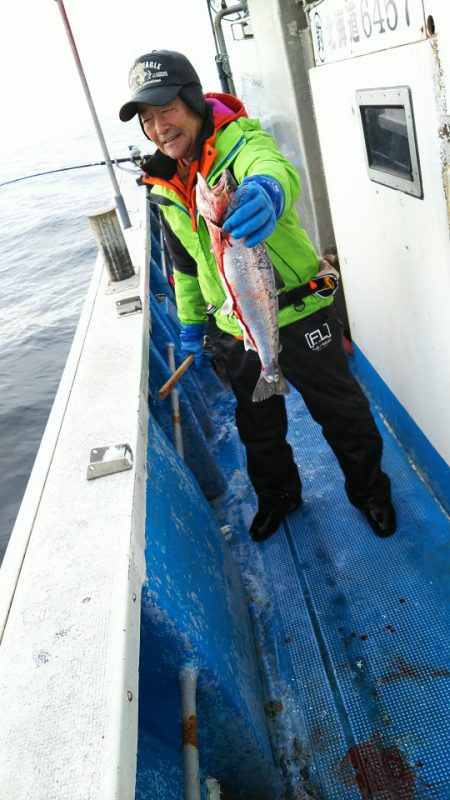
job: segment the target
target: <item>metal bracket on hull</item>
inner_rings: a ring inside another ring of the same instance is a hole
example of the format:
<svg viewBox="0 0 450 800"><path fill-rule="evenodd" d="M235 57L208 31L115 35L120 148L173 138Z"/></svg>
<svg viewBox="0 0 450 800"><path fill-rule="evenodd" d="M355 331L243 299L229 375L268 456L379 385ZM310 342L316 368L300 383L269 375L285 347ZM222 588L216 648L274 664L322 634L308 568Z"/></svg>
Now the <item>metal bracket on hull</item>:
<svg viewBox="0 0 450 800"><path fill-rule="evenodd" d="M104 447L98 447L92 450L90 456L90 462L87 471L87 479L91 480L126 470L132 469L133 463L133 455L129 444L121 444Z"/></svg>
<svg viewBox="0 0 450 800"><path fill-rule="evenodd" d="M119 316L134 314L135 313L142 312L142 302L140 296L131 297L116 301L117 312Z"/></svg>

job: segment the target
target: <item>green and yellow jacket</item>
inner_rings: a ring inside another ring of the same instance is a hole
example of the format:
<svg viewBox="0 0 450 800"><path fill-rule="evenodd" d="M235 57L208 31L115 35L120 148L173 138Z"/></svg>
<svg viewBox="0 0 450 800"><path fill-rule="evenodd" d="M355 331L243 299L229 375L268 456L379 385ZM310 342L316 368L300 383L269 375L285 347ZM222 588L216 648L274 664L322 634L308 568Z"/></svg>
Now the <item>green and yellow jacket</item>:
<svg viewBox="0 0 450 800"><path fill-rule="evenodd" d="M283 188L285 199L284 209L273 232L265 241L268 253L274 266L277 284L280 292L308 283L319 269L319 260L314 248L300 222L294 205L300 190L299 176L292 164L280 153L273 138L262 130L259 121L248 118L242 102L230 94L206 94L208 111L200 138L198 158L190 165L188 179L183 182L177 172L178 163L158 151L142 166L147 176L142 180L152 186L150 201L159 204L163 216L166 239L173 263L178 316L182 324L197 324L206 322L207 310L213 307L217 324L222 330L241 337L241 328L234 317L221 315L220 310L226 299L219 272L210 245L209 235L203 219L196 214L195 203L196 174L199 170L211 186L215 184L225 168L229 169L239 184L246 176L259 174L274 177ZM333 299L309 295L299 305L283 307L279 315L280 327L310 314L331 303Z"/></svg>

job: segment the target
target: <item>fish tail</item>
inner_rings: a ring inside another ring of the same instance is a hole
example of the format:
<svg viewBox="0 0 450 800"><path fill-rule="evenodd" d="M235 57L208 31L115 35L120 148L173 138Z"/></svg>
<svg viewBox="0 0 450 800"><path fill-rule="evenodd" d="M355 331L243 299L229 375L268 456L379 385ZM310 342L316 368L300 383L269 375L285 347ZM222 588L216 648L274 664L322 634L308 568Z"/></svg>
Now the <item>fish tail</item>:
<svg viewBox="0 0 450 800"><path fill-rule="evenodd" d="M252 396L253 402L259 402L265 400L274 395L286 395L290 393L290 388L284 376L280 370L277 381L268 381L264 376L264 370L262 370Z"/></svg>

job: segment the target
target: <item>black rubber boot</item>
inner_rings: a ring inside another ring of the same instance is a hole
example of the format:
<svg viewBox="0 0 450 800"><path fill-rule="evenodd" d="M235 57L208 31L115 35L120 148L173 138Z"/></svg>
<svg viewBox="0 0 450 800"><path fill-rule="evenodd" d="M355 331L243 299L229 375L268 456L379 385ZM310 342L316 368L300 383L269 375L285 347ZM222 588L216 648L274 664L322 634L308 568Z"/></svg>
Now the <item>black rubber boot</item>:
<svg viewBox="0 0 450 800"><path fill-rule="evenodd" d="M262 542L276 532L285 516L300 506L302 502L301 497L295 497L286 493L274 498L261 498L259 501L259 507L250 527L250 535L255 542Z"/></svg>
<svg viewBox="0 0 450 800"><path fill-rule="evenodd" d="M396 530L396 512L390 500L379 500L373 499L368 501L361 509L365 515L372 529L377 536L382 537L386 537L392 535Z"/></svg>

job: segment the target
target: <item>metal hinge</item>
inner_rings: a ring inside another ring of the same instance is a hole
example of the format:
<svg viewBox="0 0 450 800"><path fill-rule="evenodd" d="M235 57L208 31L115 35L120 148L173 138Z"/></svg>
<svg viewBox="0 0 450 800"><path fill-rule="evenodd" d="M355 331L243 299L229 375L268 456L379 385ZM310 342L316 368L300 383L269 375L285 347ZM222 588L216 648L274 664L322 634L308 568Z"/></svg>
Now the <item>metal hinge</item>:
<svg viewBox="0 0 450 800"><path fill-rule="evenodd" d="M87 479L90 480L116 473L122 471L131 469L133 465L133 453L128 443L103 447L98 447L91 450L90 457L90 462L87 471Z"/></svg>
<svg viewBox="0 0 450 800"><path fill-rule="evenodd" d="M140 296L135 296L127 298L116 301L116 305L117 311L119 316L134 314L135 313L142 312L142 302Z"/></svg>

